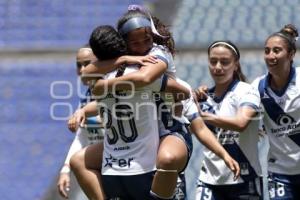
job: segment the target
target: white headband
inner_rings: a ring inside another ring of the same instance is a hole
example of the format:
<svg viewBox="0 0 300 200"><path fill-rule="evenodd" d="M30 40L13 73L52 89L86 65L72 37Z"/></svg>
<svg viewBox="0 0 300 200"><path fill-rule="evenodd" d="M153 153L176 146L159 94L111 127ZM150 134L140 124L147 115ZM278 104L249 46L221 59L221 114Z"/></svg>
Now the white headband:
<svg viewBox="0 0 300 200"><path fill-rule="evenodd" d="M139 28L150 27L152 26L151 21L147 19L144 17L134 17L125 22L119 30L119 33L122 35L124 35L131 31Z"/></svg>
<svg viewBox="0 0 300 200"><path fill-rule="evenodd" d="M83 47L79 49L79 51L84 50L92 51L92 49L88 47Z"/></svg>
<svg viewBox="0 0 300 200"><path fill-rule="evenodd" d="M150 26L153 33L158 36L162 38L169 38L169 36L164 36L160 34L157 30L155 26L151 15L149 11L145 8L139 5L136 5L132 4L134 5L129 5L128 7L128 11L134 10L132 11L137 10L143 12L149 17L150 21ZM131 30L133 30L132 28ZM127 32L129 32L128 30ZM148 24L147 25L148 27Z"/></svg>
<svg viewBox="0 0 300 200"><path fill-rule="evenodd" d="M229 48L233 50L238 57L239 57L239 55L235 48L231 45L225 42L220 42L222 41L218 42L217 42L213 44L210 48L211 49L216 46L221 44L222 45L228 46Z"/></svg>

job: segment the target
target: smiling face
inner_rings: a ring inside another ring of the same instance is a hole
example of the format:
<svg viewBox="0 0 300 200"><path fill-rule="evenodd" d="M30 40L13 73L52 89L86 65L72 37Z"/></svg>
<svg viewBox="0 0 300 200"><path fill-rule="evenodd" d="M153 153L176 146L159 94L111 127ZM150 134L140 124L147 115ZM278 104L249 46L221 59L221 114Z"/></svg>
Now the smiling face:
<svg viewBox="0 0 300 200"><path fill-rule="evenodd" d="M96 61L97 60L93 53L91 49L87 48L83 48L79 49L76 57L77 73L79 75L81 75L81 72L82 68L86 67L86 66L92 62Z"/></svg>
<svg viewBox="0 0 300 200"><path fill-rule="evenodd" d="M133 55L146 55L153 45L153 39L150 28L139 28L128 33L126 39L128 51Z"/></svg>
<svg viewBox="0 0 300 200"><path fill-rule="evenodd" d="M284 40L284 39L279 36L273 36L267 40L265 44L264 59L270 73L273 74L279 74L279 76L283 69L284 71L290 68L290 66L291 62L294 56L294 52L289 52L288 50L288 46Z"/></svg>
<svg viewBox="0 0 300 200"><path fill-rule="evenodd" d="M219 84L224 84L232 81L234 75L234 71L237 70L237 62L235 56L231 50L223 46L218 46L211 48L211 49L209 53L209 69L213 79L214 79L216 85Z"/></svg>

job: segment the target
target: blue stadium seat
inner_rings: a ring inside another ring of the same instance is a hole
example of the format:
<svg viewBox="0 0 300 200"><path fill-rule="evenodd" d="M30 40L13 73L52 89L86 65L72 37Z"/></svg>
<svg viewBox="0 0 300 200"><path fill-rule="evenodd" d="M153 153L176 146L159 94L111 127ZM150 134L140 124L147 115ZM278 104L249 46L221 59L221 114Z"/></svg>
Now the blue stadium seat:
<svg viewBox="0 0 300 200"><path fill-rule="evenodd" d="M30 0L28 1L14 1L10 3L0 3L0 14L1 18L0 23L0 47L3 48L7 47L12 48L32 49L41 48L58 48L62 47L67 48L76 48L87 41L89 35L94 27L98 25L105 24L115 25L119 17L126 12L127 6L132 3L139 4L143 4L143 0L129 0L123 1L115 0L111 1L105 0L101 1L93 0L83 1L77 0L65 2L54 0L56 1L37 1Z"/></svg>
<svg viewBox="0 0 300 200"><path fill-rule="evenodd" d="M237 43L242 47L251 47L255 48L261 46L268 35L279 30L284 24L292 23L299 27L300 16L296 13L300 12L299 4L297 0L289 1L280 0L275 3L271 3L270 1L251 0L247 1L237 0L226 1L222 0L214 0L210 1L206 0L190 0L186 1L183 1L178 11L178 16L174 21L173 26L174 36L176 41L177 47L186 48L184 47L193 48L201 46L206 46L214 40L229 39Z"/></svg>
<svg viewBox="0 0 300 200"><path fill-rule="evenodd" d="M55 99L50 96L50 87L52 82L56 80L64 80L69 82L76 88L74 62L54 61L47 62L40 60L30 60L27 62L23 60L22 62L4 61L1 63L0 72L2 76L0 82L0 97L1 101L0 108L3 115L0 119L1 126L0 127L0 189L1 197L7 200L22 199L41 199L47 189L52 183L60 168L74 134L71 134L67 129L66 120L53 120L50 115L50 108L52 104L57 102L68 103L75 109L78 105L78 98L74 92L69 99ZM67 89L60 85L55 89L56 95L65 95ZM68 110L60 108L56 114L65 116L68 115Z"/></svg>

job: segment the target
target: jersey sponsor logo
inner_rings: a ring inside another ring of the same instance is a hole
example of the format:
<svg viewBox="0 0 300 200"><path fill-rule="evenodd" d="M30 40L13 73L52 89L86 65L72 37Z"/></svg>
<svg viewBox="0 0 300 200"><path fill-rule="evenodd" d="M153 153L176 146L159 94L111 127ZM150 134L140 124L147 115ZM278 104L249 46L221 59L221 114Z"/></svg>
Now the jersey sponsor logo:
<svg viewBox="0 0 300 200"><path fill-rule="evenodd" d="M287 136L294 142L299 146L300 146L300 132L299 128L300 124L291 116L286 113L285 112L282 108L268 93L265 88L266 80L268 79L262 79L259 83L258 89L259 89L262 104L263 104L266 111L271 120L279 126L282 126L278 128L271 128L271 133L275 135L275 137L282 137ZM262 98L265 93L267 93L268 98ZM294 68L291 69L294 70ZM291 72L290 77L292 73Z"/></svg>
<svg viewBox="0 0 300 200"><path fill-rule="evenodd" d="M300 123L291 123L293 124L289 124L278 128L272 128L270 129L272 134L274 134L276 137L289 136L297 134L300 132L300 130L296 130L300 127Z"/></svg>
<svg viewBox="0 0 300 200"><path fill-rule="evenodd" d="M131 161L135 160L134 159L133 157L127 158L118 158L120 159L113 157L110 153L109 157L105 157L105 162L106 162L104 166L104 167L108 167L113 168L113 165L116 165L120 167L121 168L126 168L124 167L130 168L131 164Z"/></svg>
<svg viewBox="0 0 300 200"><path fill-rule="evenodd" d="M120 147L116 147L115 146L114 151L116 151L129 150L131 148L128 146L122 146Z"/></svg>
<svg viewBox="0 0 300 200"><path fill-rule="evenodd" d="M295 143L299 146L300 146L300 133L299 126L300 128L300 123L297 124L295 123L293 124L289 124L289 125L274 129L271 129L271 133L276 137L288 137Z"/></svg>
<svg viewBox="0 0 300 200"><path fill-rule="evenodd" d="M233 144L235 143L235 139L239 139L239 133L232 132L228 130L219 129L221 130L219 131L222 131L218 138L221 144Z"/></svg>
<svg viewBox="0 0 300 200"><path fill-rule="evenodd" d="M129 94L125 92L121 92L119 91L116 93L108 93L104 99L115 98L122 96L128 96L133 94Z"/></svg>
<svg viewBox="0 0 300 200"><path fill-rule="evenodd" d="M98 128L87 128L88 133L91 134L99 134L99 132Z"/></svg>
<svg viewBox="0 0 300 200"><path fill-rule="evenodd" d="M93 136L88 136L89 142L90 140L89 144L93 144L98 142L104 139L104 137L100 135L97 135Z"/></svg>
<svg viewBox="0 0 300 200"><path fill-rule="evenodd" d="M97 142L99 142L99 141L104 139L104 135L103 134L100 130L101 129L95 128L87 128L88 134L89 135L87 135L90 142L89 143L89 144L93 144Z"/></svg>

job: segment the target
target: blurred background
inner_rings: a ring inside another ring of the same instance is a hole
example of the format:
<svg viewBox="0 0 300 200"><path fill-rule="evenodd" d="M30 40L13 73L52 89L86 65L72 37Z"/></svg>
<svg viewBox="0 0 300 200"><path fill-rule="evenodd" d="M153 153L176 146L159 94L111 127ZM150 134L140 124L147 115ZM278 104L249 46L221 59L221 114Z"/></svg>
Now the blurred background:
<svg viewBox="0 0 300 200"><path fill-rule="evenodd" d="M0 109L2 116L0 120L0 199L7 200L52 200L61 199L58 195L56 188L57 177L69 147L74 135L68 131L66 124L67 117L78 107L79 97L81 93L76 75L75 57L77 49L87 43L90 34L95 26L105 24L115 25L119 17L126 11L129 4L141 4L147 7L166 24L168 24L173 32L178 52L175 58L178 76L189 83L194 87L204 84L211 85L211 80L207 68L207 54L206 49L211 42L222 39L231 39L241 50L242 69L250 81L266 72L263 57L263 50L264 42L268 35L278 30L286 24L292 23L300 29L300 0L200 0L148 0L70 0L66 1L56 0L0 0ZM187 178L188 199L194 199L195 182L200 168L201 158L201 145L195 140L195 150L186 172ZM71 186L71 200L84 199L83 195L72 189L76 186ZM297 66L300 62L300 57L297 53L295 60ZM266 147L261 155L265 156ZM261 146L267 147L262 142Z"/></svg>

